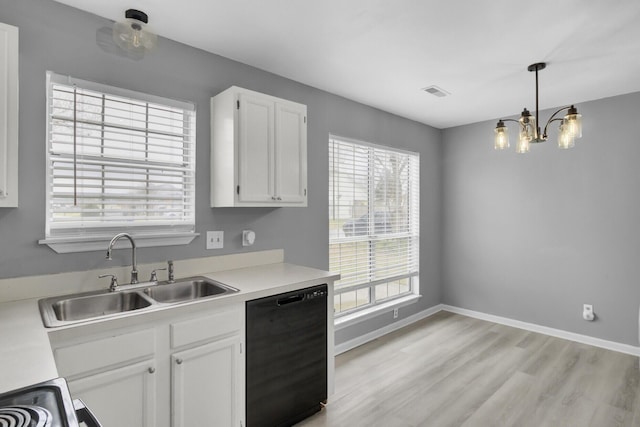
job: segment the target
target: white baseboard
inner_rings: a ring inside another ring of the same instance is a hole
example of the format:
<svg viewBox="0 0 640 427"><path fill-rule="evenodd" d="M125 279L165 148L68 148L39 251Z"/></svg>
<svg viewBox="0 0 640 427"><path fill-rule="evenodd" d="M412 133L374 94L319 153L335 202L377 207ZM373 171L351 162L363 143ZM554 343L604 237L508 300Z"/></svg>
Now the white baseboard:
<svg viewBox="0 0 640 427"><path fill-rule="evenodd" d="M442 310L496 323L543 334L555 337L590 345L636 356L640 356L640 347L620 343L597 338L553 328L548 327L484 313L466 309L448 305L441 305Z"/></svg>
<svg viewBox="0 0 640 427"><path fill-rule="evenodd" d="M484 313L448 305L443 304L439 304L425 310L376 330L335 346L335 355L340 354L423 319L443 310L462 315L534 332L606 349L636 356L640 356L640 347L597 338L553 328Z"/></svg>
<svg viewBox="0 0 640 427"><path fill-rule="evenodd" d="M402 319L376 330L358 337L335 346L335 355L337 355L376 339L387 334L402 328L443 310L442 303Z"/></svg>

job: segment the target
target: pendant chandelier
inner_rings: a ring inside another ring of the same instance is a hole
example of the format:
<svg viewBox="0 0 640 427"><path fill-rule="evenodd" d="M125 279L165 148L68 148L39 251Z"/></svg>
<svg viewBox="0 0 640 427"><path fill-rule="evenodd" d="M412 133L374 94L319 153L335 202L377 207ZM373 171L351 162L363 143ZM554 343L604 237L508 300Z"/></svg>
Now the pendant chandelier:
<svg viewBox="0 0 640 427"><path fill-rule="evenodd" d="M498 150L510 148L508 130L505 123L510 121L518 123L519 131L519 136L516 151L518 153L528 153L531 143L538 143L546 141L548 137L547 130L550 124L554 122L560 122L558 137L558 147L562 149L568 149L574 147L575 139L582 138L582 119L574 105L562 108L553 113L547 122L542 132L540 128L537 124L537 119L539 115L538 71L542 70L546 67L546 63L542 62L533 64L528 67L528 71L535 72L536 80L536 104L535 117L525 107L518 120L508 119L500 119L497 124L495 130L495 137L494 148ZM568 111L563 118L555 116L564 111Z"/></svg>

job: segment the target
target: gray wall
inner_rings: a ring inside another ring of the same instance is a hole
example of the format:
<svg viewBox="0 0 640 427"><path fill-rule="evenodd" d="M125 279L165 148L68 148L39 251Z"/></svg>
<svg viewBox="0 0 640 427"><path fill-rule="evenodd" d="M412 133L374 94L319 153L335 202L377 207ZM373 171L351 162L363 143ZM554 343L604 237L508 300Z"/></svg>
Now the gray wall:
<svg viewBox="0 0 640 427"><path fill-rule="evenodd" d="M640 289L638 284L640 228L635 225L640 215L640 202L638 194L640 147L634 117L640 106L640 94L632 94L578 105L585 118L584 137L572 151L559 151L551 141L536 147L526 156L492 150L493 121L440 131L170 40L161 39L157 51L140 62L105 52L96 45L97 31L110 25L108 21L49 0L0 0L0 21L20 27L20 208L0 210L0 278L101 268L129 261L126 252L116 253L111 265L99 252L61 255L36 242L44 237L45 123L45 70L161 96L191 101L197 104L197 231L225 230L225 249L206 252L202 236L186 246L141 249L139 254L141 263L242 252L240 230L251 227L258 235L252 250L284 248L286 261L323 269L328 267L328 172L327 137L331 133L420 152L421 156L421 290L423 297L418 304L400 309L401 319L440 302L637 346L637 318ZM209 98L233 84L306 104L308 109L309 208L209 208ZM391 313L385 313L371 320L337 332L337 344L392 322ZM582 303L593 303L598 319L591 324L581 319Z"/></svg>
<svg viewBox="0 0 640 427"><path fill-rule="evenodd" d="M157 50L142 61L135 61L106 52L97 46L100 30L111 25L109 21L48 0L0 0L0 21L20 27L20 207L16 209L0 209L0 278L92 269L127 263L127 252L115 253L111 263L105 260L101 252L58 254L36 242L44 237L45 217L45 71L50 70L63 74L160 96L191 101L197 104L197 178L196 229L200 234L210 230L225 230L225 249L206 252L203 236L195 239L190 245L140 249L139 256L140 263L177 259L183 259L246 251L240 244L241 229L250 228L256 231L257 239L251 250L283 248L287 262L326 269L328 265L328 134L332 133L421 152L422 196L421 283L424 296L419 304L401 312L402 317L437 304L440 300L440 152L441 132L437 130L218 56L161 38ZM209 98L233 84L308 105L308 140L309 208L243 208L213 209L209 207ZM388 321L384 319L343 332L346 339Z"/></svg>
<svg viewBox="0 0 640 427"><path fill-rule="evenodd" d="M640 109L640 92L577 105L584 118L583 137L572 150L558 150L555 140L557 127L550 132L554 140L532 147L529 154L519 155L514 152L516 129L511 128L512 147L508 152L494 151L492 139L495 121L447 129L443 133L443 303L632 345L638 345L638 305L640 301L640 226L640 140L638 132L637 113ZM581 316L583 303L593 304L598 321L586 322ZM540 115L545 121L552 112L544 111Z"/></svg>

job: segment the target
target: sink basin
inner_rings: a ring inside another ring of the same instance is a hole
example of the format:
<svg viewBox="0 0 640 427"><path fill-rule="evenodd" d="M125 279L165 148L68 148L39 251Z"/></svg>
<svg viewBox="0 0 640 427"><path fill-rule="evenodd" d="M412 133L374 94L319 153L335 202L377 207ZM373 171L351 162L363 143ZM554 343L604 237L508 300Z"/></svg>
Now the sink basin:
<svg viewBox="0 0 640 427"><path fill-rule="evenodd" d="M207 297L218 296L239 291L236 289L210 280L203 277L195 277L193 278L183 279L170 284L162 284L144 289L144 293L156 301L162 303L172 303L185 302Z"/></svg>
<svg viewBox="0 0 640 427"><path fill-rule="evenodd" d="M159 308L164 304L176 304L238 292L239 290L203 277L192 277L178 280L174 283L159 282L150 282L133 285L123 285L131 287L113 292L107 290L40 299L39 306L45 327L55 327L102 318L106 316L113 317L132 311Z"/></svg>
<svg viewBox="0 0 640 427"><path fill-rule="evenodd" d="M49 317L55 317L55 320L62 322L76 321L131 311L151 306L151 302L136 292L117 292L115 293L105 293L90 295L43 300L44 301L49 301L49 304L41 304L41 307L50 307Z"/></svg>

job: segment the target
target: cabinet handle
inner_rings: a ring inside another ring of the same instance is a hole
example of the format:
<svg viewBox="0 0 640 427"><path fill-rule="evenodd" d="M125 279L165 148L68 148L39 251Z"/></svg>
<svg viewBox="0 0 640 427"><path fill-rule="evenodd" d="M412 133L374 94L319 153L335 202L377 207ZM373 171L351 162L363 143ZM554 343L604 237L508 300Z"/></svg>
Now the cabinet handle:
<svg viewBox="0 0 640 427"><path fill-rule="evenodd" d="M281 197L277 197L277 200L280 201L283 199Z"/></svg>
<svg viewBox="0 0 640 427"><path fill-rule="evenodd" d="M151 374L155 373L155 368L153 367L149 367L148 370L149 373Z"/></svg>
<svg viewBox="0 0 640 427"><path fill-rule="evenodd" d="M180 365L181 364L183 363L183 360L179 358L177 359L176 360L176 364Z"/></svg>
<svg viewBox="0 0 640 427"><path fill-rule="evenodd" d="M271 200L275 200L273 201L277 200L275 196L270 197L273 199Z"/></svg>

